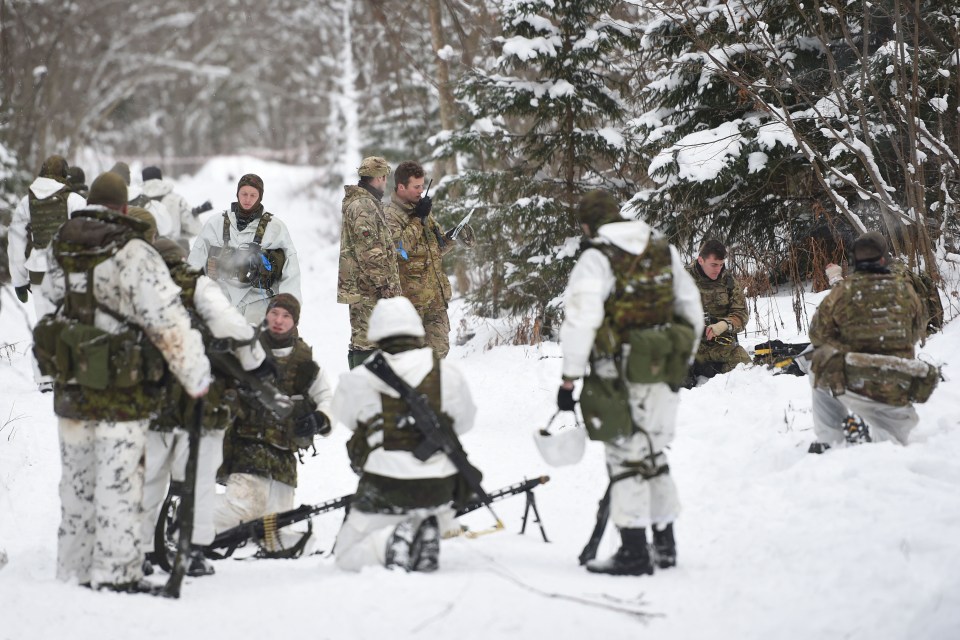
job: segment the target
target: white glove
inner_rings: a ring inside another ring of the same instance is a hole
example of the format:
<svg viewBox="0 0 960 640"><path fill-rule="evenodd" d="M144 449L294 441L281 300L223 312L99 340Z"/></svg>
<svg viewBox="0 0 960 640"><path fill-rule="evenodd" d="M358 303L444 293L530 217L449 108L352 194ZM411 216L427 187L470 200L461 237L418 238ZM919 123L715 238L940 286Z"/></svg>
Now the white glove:
<svg viewBox="0 0 960 640"><path fill-rule="evenodd" d="M708 326L706 330L706 335L708 339L712 339L726 332L729 328L729 324L724 320L719 320L719 321Z"/></svg>
<svg viewBox="0 0 960 640"><path fill-rule="evenodd" d="M842 267L836 264L830 263L825 267L825 274L828 279L828 283L831 287L843 279L843 272Z"/></svg>

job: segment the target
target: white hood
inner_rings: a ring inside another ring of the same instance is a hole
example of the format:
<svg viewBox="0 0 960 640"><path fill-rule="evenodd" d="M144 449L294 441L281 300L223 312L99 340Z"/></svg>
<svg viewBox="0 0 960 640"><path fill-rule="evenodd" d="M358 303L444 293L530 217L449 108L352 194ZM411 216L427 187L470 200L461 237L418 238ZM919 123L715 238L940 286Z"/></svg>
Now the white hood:
<svg viewBox="0 0 960 640"><path fill-rule="evenodd" d="M172 185L161 179L153 179L143 182L142 189L142 194L149 198L162 198L172 191Z"/></svg>
<svg viewBox="0 0 960 640"><path fill-rule="evenodd" d="M653 231L645 222L639 220L609 223L601 226L597 229L597 240L616 246L635 255L643 253L647 246Z"/></svg>
<svg viewBox="0 0 960 640"><path fill-rule="evenodd" d="M39 199L45 199L53 195L62 189L64 189L66 185L53 179L44 177L39 177L34 180L30 187L30 191Z"/></svg>

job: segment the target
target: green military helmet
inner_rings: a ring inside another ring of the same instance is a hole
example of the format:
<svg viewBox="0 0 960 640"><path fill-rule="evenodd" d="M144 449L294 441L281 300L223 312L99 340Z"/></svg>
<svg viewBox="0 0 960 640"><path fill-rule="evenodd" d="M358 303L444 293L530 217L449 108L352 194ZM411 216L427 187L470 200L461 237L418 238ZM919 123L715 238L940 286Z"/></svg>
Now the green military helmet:
<svg viewBox="0 0 960 640"><path fill-rule="evenodd" d="M384 157L372 156L363 159L358 170L359 177L372 177L376 178L390 175L391 169Z"/></svg>
<svg viewBox="0 0 960 640"><path fill-rule="evenodd" d="M108 171L100 175L93 181L88 194L87 203L91 205L101 205L113 208L120 209L128 203L127 191L127 185L121 176L114 172Z"/></svg>
<svg viewBox="0 0 960 640"><path fill-rule="evenodd" d="M604 224L623 221L620 211L620 207L613 195L604 190L594 190L585 194L581 199L576 210L576 215L579 222L588 225L591 231L591 235L595 235L596 230Z"/></svg>
<svg viewBox="0 0 960 640"><path fill-rule="evenodd" d="M126 185L130 185L131 179L131 172L128 164L118 160L109 171L113 172L121 177Z"/></svg>
<svg viewBox="0 0 960 640"><path fill-rule="evenodd" d="M39 176L56 180L65 183L67 178L68 164L66 160L61 155L51 155L43 161L40 171Z"/></svg>
<svg viewBox="0 0 960 640"><path fill-rule="evenodd" d="M144 238L149 242L154 243L158 236L158 231L155 217L147 210L138 206L129 206L127 212L128 217L139 220L149 225L150 229L148 233L148 237Z"/></svg>

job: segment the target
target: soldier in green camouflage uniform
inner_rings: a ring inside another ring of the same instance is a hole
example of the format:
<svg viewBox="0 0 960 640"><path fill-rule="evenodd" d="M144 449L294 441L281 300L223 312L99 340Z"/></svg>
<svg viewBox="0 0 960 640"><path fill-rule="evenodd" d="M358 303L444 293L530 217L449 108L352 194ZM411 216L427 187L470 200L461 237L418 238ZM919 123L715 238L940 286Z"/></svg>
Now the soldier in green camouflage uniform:
<svg viewBox="0 0 960 640"><path fill-rule="evenodd" d="M685 267L694 280L701 294L706 326L685 386L690 388L696 385L698 376L710 378L718 374L730 372L740 363L750 364L751 360L743 347L738 344L737 335L744 327L749 317L742 288L725 267L726 247L716 240L707 240L700 249L697 260Z"/></svg>
<svg viewBox="0 0 960 640"><path fill-rule="evenodd" d="M442 268L442 257L456 246L455 241L448 239L431 213L432 201L429 196L423 196L425 173L422 166L412 160L400 163L394 173L395 190L384 209L385 218L397 250L400 284L403 295L411 301L422 319L426 335L426 344L433 349L439 358L444 358L449 351L450 324L447 307L452 294L449 280Z"/></svg>
<svg viewBox="0 0 960 640"><path fill-rule="evenodd" d="M810 453L819 453L835 444L890 440L903 444L918 421L918 416L909 398L893 386L899 370L909 373L919 364L918 377L927 373L927 366L914 360L916 342L924 336L927 318L923 304L907 276L892 269L885 239L875 231L859 237L854 244L855 273L837 283L820 305L811 322L809 337L815 348L812 359L813 410L814 428L817 439L810 447ZM870 367L870 355L894 357L885 359L884 366Z"/></svg>
<svg viewBox="0 0 960 640"><path fill-rule="evenodd" d="M277 369L276 382L277 389L294 400L294 413L282 420L262 406L244 402L238 408L238 415L224 440L223 463L219 475L226 478L226 490L215 510L214 521L217 532L269 514L292 509L297 478L298 451L312 446L315 435L327 435L330 431L329 410L332 388L326 375L313 358L312 349L299 337L296 326L300 317L300 303L292 294L282 293L270 299L266 316L267 330L259 337Z"/></svg>
<svg viewBox="0 0 960 640"><path fill-rule="evenodd" d="M367 329L370 315L378 299L400 295L401 291L397 262L397 256L383 212L382 199L390 168L386 160L380 157L369 157L364 159L358 170L360 178L358 185L346 185L343 202L337 301L349 305L351 332L348 360L351 368L358 365L373 352L375 347L367 338Z"/></svg>
<svg viewBox="0 0 960 640"><path fill-rule="evenodd" d="M159 410L165 369L176 378L190 398L206 395L212 377L201 339L179 298L180 293L159 254L141 238L148 225L126 216L127 189L120 176L107 172L91 184L88 205L60 227L52 243L56 261L42 283L46 296L60 306L58 312L44 317L35 330L35 354L43 372L55 377L54 409L58 417L63 470L60 486L62 515L58 538L58 578L74 578L93 587L124 591L152 591L152 586L142 581L141 512L144 449L149 418Z"/></svg>

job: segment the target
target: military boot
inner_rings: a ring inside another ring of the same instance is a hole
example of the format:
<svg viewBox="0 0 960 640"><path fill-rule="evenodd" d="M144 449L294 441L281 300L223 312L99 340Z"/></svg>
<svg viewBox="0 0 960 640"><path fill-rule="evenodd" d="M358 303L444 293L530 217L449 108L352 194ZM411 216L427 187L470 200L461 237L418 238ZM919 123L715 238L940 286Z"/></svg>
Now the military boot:
<svg viewBox="0 0 960 640"><path fill-rule="evenodd" d="M186 575L192 577L200 577L214 574L215 570L213 564L205 557L202 546L192 546L186 561Z"/></svg>
<svg viewBox="0 0 960 640"><path fill-rule="evenodd" d="M103 583L96 586L96 590L101 591L110 591L120 593L143 593L151 595L162 595L164 591L164 586L151 583L143 579L121 583Z"/></svg>
<svg viewBox="0 0 960 640"><path fill-rule="evenodd" d="M842 424L842 429L847 443L853 445L872 442L868 427L858 415L850 413L844 420Z"/></svg>
<svg viewBox="0 0 960 640"><path fill-rule="evenodd" d="M644 528L623 528L620 532L622 542L621 546L613 556L603 561L592 560L587 562L586 567L589 572L616 575L651 575L654 571L649 552Z"/></svg>
<svg viewBox="0 0 960 640"><path fill-rule="evenodd" d="M436 571L439 566L440 538L439 524L436 516L430 516L422 522L413 541L411 548L411 567L413 571L430 572Z"/></svg>
<svg viewBox="0 0 960 640"><path fill-rule="evenodd" d="M676 566L676 546L672 523L669 523L661 530L655 526L652 528L653 534L653 558L654 562L658 568L664 569Z"/></svg>
<svg viewBox="0 0 960 640"><path fill-rule="evenodd" d="M398 567L404 571L411 571L411 548L417 529L412 519L408 519L398 524L389 540L387 542L385 566L388 568Z"/></svg>

